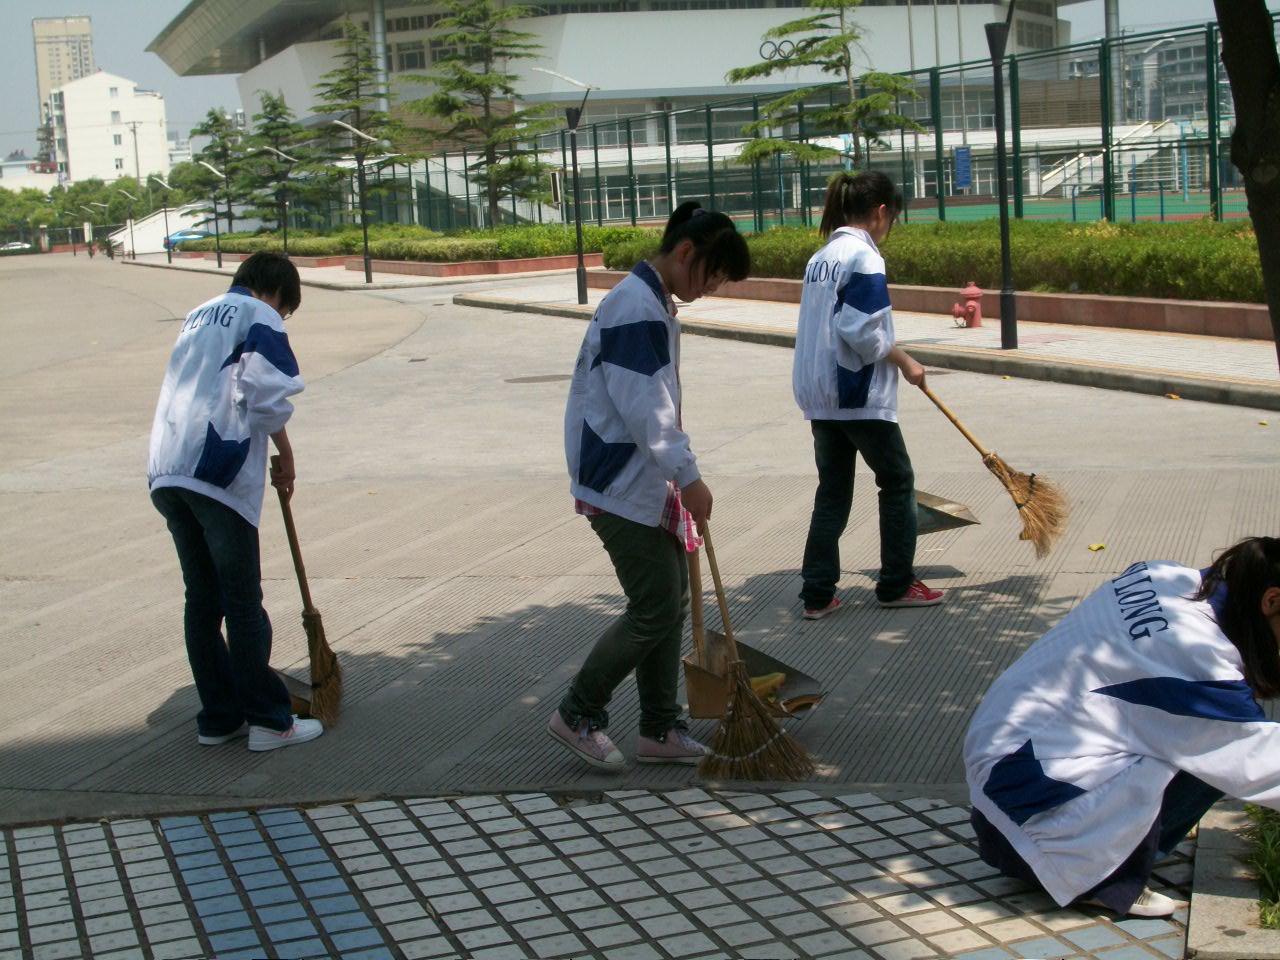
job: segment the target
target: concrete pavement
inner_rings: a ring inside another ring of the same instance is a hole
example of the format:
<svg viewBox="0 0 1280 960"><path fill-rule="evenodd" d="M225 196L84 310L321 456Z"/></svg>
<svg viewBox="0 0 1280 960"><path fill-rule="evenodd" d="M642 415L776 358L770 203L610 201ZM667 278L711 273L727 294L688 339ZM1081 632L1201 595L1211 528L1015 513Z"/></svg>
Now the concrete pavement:
<svg viewBox="0 0 1280 960"><path fill-rule="evenodd" d="M1273 429L1258 410L939 370L931 383L982 439L1014 465L1061 481L1075 508L1065 541L1043 562L1017 539L1015 510L960 436L920 395L904 390L901 413L920 488L970 504L983 525L920 540L921 575L953 593L937 610L884 612L869 601L878 552L873 490L860 481L844 552L846 612L816 624L798 619L797 570L814 484L811 444L790 396L790 353L769 346L691 336L683 345L684 419L716 499L717 545L739 634L828 682L828 702L790 728L821 763L811 784L738 786L699 783L693 770L630 767L618 778L582 769L547 739L542 726L594 638L620 607L610 565L569 502L561 449L564 384L583 332L580 320L455 307L447 287L386 290L367 296L308 288L289 330L308 384L290 428L300 467L294 510L317 605L349 677L342 722L316 743L274 755L194 746L195 697L180 640L181 584L168 535L145 497L145 453L151 413L178 316L222 287L218 277L52 258L0 262L9 348L0 358L0 518L0 821L5 822L0 932L15 931L20 956L223 955L214 934L249 929L264 954L295 941L262 913L222 834L256 831L269 861L328 955L383 949L394 955L550 955L553 927L516 927L550 916L583 946L556 940L566 956L746 956L751 943L858 957L1180 956L1182 926L1123 926L1100 914L1056 911L982 875L966 831L959 745L970 712L993 677L1090 588L1134 560L1161 556L1197 563L1244 534L1280 530L1280 480ZM275 663L301 673L306 653L295 583L280 525L268 502L262 528L266 603L276 627ZM349 895L383 946L340 946L316 901ZM512 872L498 887L572 873L565 889L495 902L473 878L487 870ZM723 869L737 861L800 905L778 924L756 887L739 896ZM286 822L336 873L300 877L269 828ZM591 871L620 868L658 882L633 913ZM510 831L556 867L540 878L478 824L516 819ZM623 752L634 754L637 704L628 682L609 711ZM597 945L572 914L609 907L619 918L616 945ZM401 860L375 827L382 811L424 852ZM430 922L399 939L387 907L416 903ZM723 930L758 923L769 939L730 943ZM686 846L656 830L666 817L707 846ZM525 799L566 814L542 824L522 816ZM222 811L247 810L250 827L218 829ZM1186 858L1170 863L1167 884L1186 892ZM746 813L779 806L780 833ZM489 913L475 928L445 920L454 911ZM150 855L129 854L131 831L152 836ZM711 891L712 905L685 900L683 883ZM684 918L662 933L641 922L669 914ZM145 876L177 898L150 904ZM423 890L420 883L453 877L462 890ZM324 878L342 880L343 893L303 887ZM492 930L484 947L460 938L469 929ZM959 902L944 890L963 884L978 898ZM604 905L556 898L586 889ZM770 841L782 848L744 855L741 847ZM101 908L118 930L89 922ZM637 865L670 860L656 876ZM460 861L493 854L490 868ZM160 865L128 871L133 857ZM816 901L795 894L833 888Z"/></svg>

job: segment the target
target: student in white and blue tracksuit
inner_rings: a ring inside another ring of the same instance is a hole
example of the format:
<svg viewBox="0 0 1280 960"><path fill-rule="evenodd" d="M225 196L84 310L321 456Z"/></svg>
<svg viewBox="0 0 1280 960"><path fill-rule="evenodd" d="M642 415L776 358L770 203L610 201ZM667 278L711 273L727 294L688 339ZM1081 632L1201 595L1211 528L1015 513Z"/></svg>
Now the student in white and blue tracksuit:
<svg viewBox="0 0 1280 960"><path fill-rule="evenodd" d="M1280 694L1280 540L1261 536L1237 543L1204 572L1169 562L1137 562L1095 591L1034 645L991 686L970 725L963 748L975 827L983 860L1013 876L1040 884L1061 906L1082 899L1137 916L1165 916L1181 904L1145 887L1156 858L1174 848L1215 801L1225 795L1280 809L1280 725L1267 720L1257 701Z"/></svg>
<svg viewBox="0 0 1280 960"><path fill-rule="evenodd" d="M873 474L879 490L881 568L875 591L882 607L931 606L942 602L944 592L928 588L916 577L914 568L917 528L913 469L898 422L897 383L899 372L913 385L925 386L925 369L896 344L884 262L878 247L888 236L903 204L902 195L884 174L868 171L856 174L839 173L830 181L820 231L828 242L809 260L804 277L793 367L793 390L797 403L811 424L819 480L802 567L802 599L806 619L819 619L841 608L835 593L840 574L839 540L847 524L852 501L856 455L860 453Z"/></svg>
<svg viewBox="0 0 1280 960"><path fill-rule="evenodd" d="M186 590L184 628L188 656L201 706L197 719L198 743L211 746L248 735L250 750L268 750L312 740L323 732L319 721L294 718L287 689L269 666L272 631L262 601L258 529L270 437L280 456L280 467L272 472L272 484L291 496L296 472L286 426L293 409L289 398L304 388L283 322L301 303L298 270L280 254L257 253L240 265L229 291L191 310L178 331L153 421L147 470L152 502L165 519L176 546Z"/></svg>
<svg viewBox="0 0 1280 960"><path fill-rule="evenodd" d="M626 610L601 636L550 719L549 734L583 760L601 769L620 770L625 760L606 733L607 706L616 687L634 670L640 701L639 762L698 763L706 748L686 734L677 701L682 625L688 602L687 551L698 543L695 529L711 514L712 498L681 425L680 342L674 296L687 303L714 292L723 280L742 280L749 271L749 253L731 218L686 201L669 218L657 255L641 263L602 300L589 324L576 360L565 416L565 451L577 513L585 515L608 553L627 598Z"/></svg>

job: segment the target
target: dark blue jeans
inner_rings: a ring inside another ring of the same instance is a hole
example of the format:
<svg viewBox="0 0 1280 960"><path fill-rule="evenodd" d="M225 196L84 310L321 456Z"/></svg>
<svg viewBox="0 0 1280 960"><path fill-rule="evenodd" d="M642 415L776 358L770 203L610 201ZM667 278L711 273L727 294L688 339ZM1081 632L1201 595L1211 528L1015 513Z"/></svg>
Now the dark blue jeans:
<svg viewBox="0 0 1280 960"><path fill-rule="evenodd" d="M848 523L853 494L856 455L860 454L874 475L879 491L879 515L881 568L875 591L881 601L898 600L915 580L914 564L917 536L917 519L913 470L898 423L878 420L816 421L811 422L819 481L802 566L803 585L800 597L807 609L824 608L832 598L841 575L839 541Z"/></svg>
<svg viewBox="0 0 1280 960"><path fill-rule="evenodd" d="M1160 811L1147 834L1125 861L1094 889L1081 895L1081 900L1096 900L1118 913L1126 913L1144 889L1157 859L1173 850L1208 811L1224 794L1190 774L1179 771L1165 789ZM987 863L1008 875L1039 886L1035 873L1004 837L976 808L971 811L971 822L977 836L980 856Z"/></svg>
<svg viewBox="0 0 1280 960"><path fill-rule="evenodd" d="M221 736L238 729L243 722L282 731L292 726L291 701L286 687L269 665L272 636L271 625L262 603L258 529L230 508L210 498L181 488L164 487L153 490L151 500L166 521L175 543L185 585L184 631L188 657L202 708L197 717L198 731L203 736ZM226 641L222 634L222 622L226 623Z"/></svg>

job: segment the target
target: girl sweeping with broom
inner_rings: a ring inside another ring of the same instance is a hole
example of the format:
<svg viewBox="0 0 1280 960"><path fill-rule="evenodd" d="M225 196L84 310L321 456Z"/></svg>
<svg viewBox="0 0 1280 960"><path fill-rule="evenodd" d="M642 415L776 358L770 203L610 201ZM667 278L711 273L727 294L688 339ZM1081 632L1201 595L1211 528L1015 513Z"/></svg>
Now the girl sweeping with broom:
<svg viewBox="0 0 1280 960"><path fill-rule="evenodd" d="M1184 904L1149 889L1147 882L1157 857L1172 850L1213 804L1225 795L1280 810L1280 725L1268 720L1257 700L1280 696L1280 538L1258 537L1237 542L1204 571L1167 562L1137 562L1095 591L1033 646L993 684L971 722L963 750L981 858L1007 874L1042 886L1061 906L1078 899L1137 917L1167 916Z"/></svg>
<svg viewBox="0 0 1280 960"><path fill-rule="evenodd" d="M877 246L887 238L904 202L901 194L883 173L867 171L856 174L840 173L830 181L820 231L827 242L808 262L804 279L793 366L793 388L796 401L811 424L819 480L803 561L801 598L806 619L820 619L841 608L835 592L840 574L839 540L847 524L852 501L856 454L860 454L874 475L879 491L881 569L875 592L880 605L888 607L920 607L941 604L944 592L929 588L914 575L917 527L913 469L897 419L897 383L899 372L911 385L925 387L925 369L896 344L884 263Z"/></svg>
<svg viewBox="0 0 1280 960"><path fill-rule="evenodd" d="M698 764L707 749L686 734L677 700L683 619L690 599L686 554L699 546L696 530L711 514L712 494L701 478L688 436L681 430L680 341L674 298L689 302L714 292L723 280L744 280L749 270L748 248L730 218L689 201L676 208L668 221L657 256L640 264L603 299L589 325L574 370L565 418L566 456L578 513L587 517L608 553L627 598L626 611L603 633L548 723L548 734L584 761L601 769L621 770L625 759L606 733L607 706L617 686L634 670L641 704L639 762Z"/></svg>

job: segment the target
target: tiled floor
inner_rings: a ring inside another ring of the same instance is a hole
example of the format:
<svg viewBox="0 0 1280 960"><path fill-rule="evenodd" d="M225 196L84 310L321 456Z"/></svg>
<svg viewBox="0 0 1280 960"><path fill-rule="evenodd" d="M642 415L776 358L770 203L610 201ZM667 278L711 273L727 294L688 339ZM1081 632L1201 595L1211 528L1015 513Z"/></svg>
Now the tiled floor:
<svg viewBox="0 0 1280 960"><path fill-rule="evenodd" d="M675 792L616 791L594 799L559 800L544 794L382 801L305 809L285 808L170 818L22 828L0 833L0 959L247 957L442 958L604 957L608 959L821 957L881 960L1093 957L1120 960L1183 956L1186 920L1113 920L1108 914L1058 909L1043 895L998 875L975 857L967 810L924 798L889 803L869 793L825 799L805 790L759 795L689 789ZM1158 880L1184 898L1190 889L1190 843L1157 869Z"/></svg>

